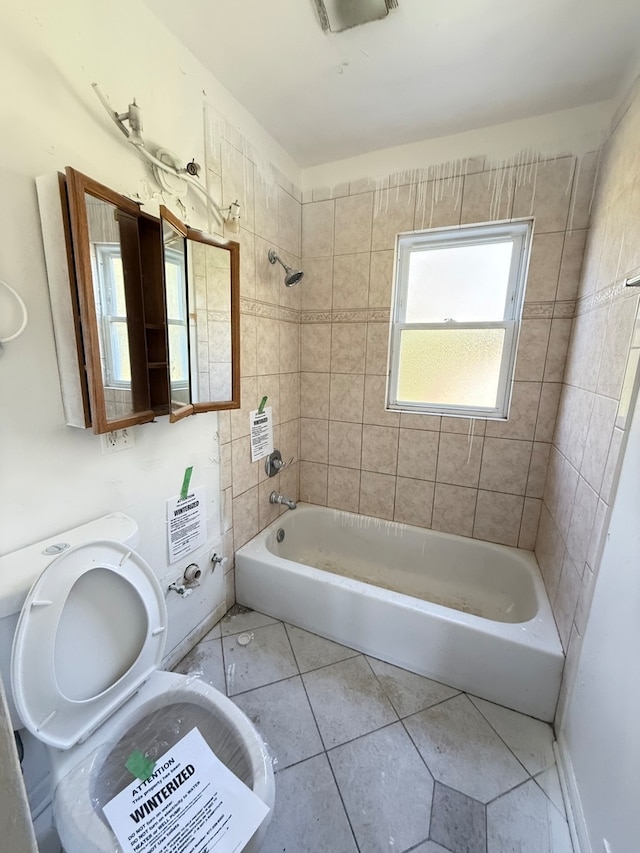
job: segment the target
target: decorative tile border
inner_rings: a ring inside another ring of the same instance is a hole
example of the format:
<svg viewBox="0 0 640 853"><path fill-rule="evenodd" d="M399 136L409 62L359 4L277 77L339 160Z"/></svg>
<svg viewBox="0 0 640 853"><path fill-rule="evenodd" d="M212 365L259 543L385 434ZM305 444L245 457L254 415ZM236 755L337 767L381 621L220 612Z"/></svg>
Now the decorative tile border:
<svg viewBox="0 0 640 853"><path fill-rule="evenodd" d="M368 323L373 322L388 323L390 320L390 309L374 308L376 309L364 309L349 311L337 311L332 310L322 311L303 311L300 315L300 322L305 324L312 323Z"/></svg>
<svg viewBox="0 0 640 853"><path fill-rule="evenodd" d="M610 302L625 298L631 297L637 293L634 288L629 288L625 287L626 276L619 279L612 284L578 300L576 308L576 316L582 315L600 307Z"/></svg>
<svg viewBox="0 0 640 853"><path fill-rule="evenodd" d="M300 323L300 313L298 310L246 298L241 297L240 302L240 307L241 313L272 320L281 320L287 322Z"/></svg>

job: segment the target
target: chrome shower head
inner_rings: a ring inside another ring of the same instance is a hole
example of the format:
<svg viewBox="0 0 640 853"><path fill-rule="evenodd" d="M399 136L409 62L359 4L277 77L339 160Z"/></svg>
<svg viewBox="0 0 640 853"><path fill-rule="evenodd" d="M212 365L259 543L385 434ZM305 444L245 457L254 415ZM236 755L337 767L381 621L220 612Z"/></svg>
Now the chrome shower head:
<svg viewBox="0 0 640 853"><path fill-rule="evenodd" d="M289 287L293 286L299 282L304 276L304 272L300 270L295 270L284 263L273 249L270 249L268 253L268 259L271 264L278 262L282 265L285 271L285 285Z"/></svg>

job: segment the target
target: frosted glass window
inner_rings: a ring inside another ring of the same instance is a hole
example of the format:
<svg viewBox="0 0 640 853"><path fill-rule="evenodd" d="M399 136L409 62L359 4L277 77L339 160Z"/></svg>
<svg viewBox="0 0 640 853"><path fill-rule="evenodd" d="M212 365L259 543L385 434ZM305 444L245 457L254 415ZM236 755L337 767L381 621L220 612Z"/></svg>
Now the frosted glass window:
<svg viewBox="0 0 640 853"><path fill-rule="evenodd" d="M531 241L532 222L528 220L509 223L431 230L398 235L389 355L387 409L418 413L507 419Z"/></svg>
<svg viewBox="0 0 640 853"><path fill-rule="evenodd" d="M401 399L417 403L495 408L497 404L505 330L499 329L426 329L422 330L404 329L400 335L398 392Z"/></svg>

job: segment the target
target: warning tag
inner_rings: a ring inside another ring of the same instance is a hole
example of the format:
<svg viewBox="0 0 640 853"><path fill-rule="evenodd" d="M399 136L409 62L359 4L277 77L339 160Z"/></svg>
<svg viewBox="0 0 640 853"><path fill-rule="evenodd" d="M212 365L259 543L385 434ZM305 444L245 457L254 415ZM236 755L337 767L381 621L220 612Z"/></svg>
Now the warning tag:
<svg viewBox="0 0 640 853"><path fill-rule="evenodd" d="M254 462L270 454L274 450L273 441L273 430L272 407L264 407L262 412L258 409L250 412L250 429L251 461Z"/></svg>
<svg viewBox="0 0 640 853"><path fill-rule="evenodd" d="M167 500L167 520L169 563L173 563L205 544L207 539L206 526L206 490L205 486L199 486L188 493L184 498L176 496Z"/></svg>
<svg viewBox="0 0 640 853"><path fill-rule="evenodd" d="M269 808L215 756L198 729L194 728L158 760L153 774L143 783L138 778L103 807L103 811L125 853L206 853L214 850L218 853L231 853L242 850L268 814Z"/></svg>

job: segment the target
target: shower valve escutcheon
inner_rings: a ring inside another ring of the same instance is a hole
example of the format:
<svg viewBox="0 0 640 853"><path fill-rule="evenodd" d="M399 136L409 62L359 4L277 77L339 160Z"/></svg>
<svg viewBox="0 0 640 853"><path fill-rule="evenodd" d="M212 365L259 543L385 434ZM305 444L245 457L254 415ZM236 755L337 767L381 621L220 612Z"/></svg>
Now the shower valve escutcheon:
<svg viewBox="0 0 640 853"><path fill-rule="evenodd" d="M294 457L291 457L287 462L283 461L279 450L276 449L265 458L265 471L268 477L273 477L282 469L292 464Z"/></svg>

